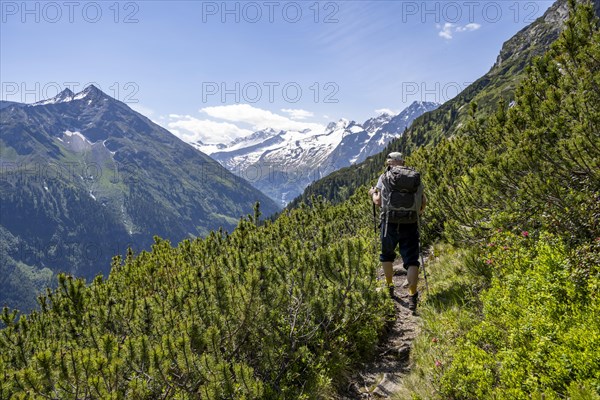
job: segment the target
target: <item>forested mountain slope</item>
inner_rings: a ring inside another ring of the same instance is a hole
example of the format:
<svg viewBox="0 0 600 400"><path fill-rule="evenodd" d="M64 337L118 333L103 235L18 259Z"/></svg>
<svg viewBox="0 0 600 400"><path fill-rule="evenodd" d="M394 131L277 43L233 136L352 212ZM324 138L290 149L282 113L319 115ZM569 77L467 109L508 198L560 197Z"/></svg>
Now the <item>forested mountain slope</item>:
<svg viewBox="0 0 600 400"><path fill-rule="evenodd" d="M542 55L563 29L568 13L568 0L557 0L544 15L509 39L503 46L496 62L489 72L468 87L454 98L448 101L435 110L424 114L417 118L401 138L391 142L383 152L366 160L362 163L341 169L308 186L303 194L290 203L289 207L294 207L302 201L307 202L313 196L320 196L338 202L347 198L359 187L370 182L381 170L387 153L394 151L399 151L409 155L417 147L429 144L435 144L443 138L460 134L469 118L471 101L477 104L476 118L485 118L496 110L498 101L502 99L509 105L514 99L515 89L526 74L526 68L535 56ZM600 15L600 0L592 0L596 15Z"/></svg>
<svg viewBox="0 0 600 400"><path fill-rule="evenodd" d="M54 98L33 104L10 103L0 110L0 194L0 304L27 310L34 306L36 294L48 284L54 273L63 272L90 280L99 273L108 274L112 255L124 253L129 245L137 250L151 246L153 234L178 242L189 237L202 236L219 227L234 229L240 216L250 213L255 202L260 200L265 213L274 213L279 207L247 182L233 175L209 157L193 149L169 132L92 85L76 95L67 88Z"/></svg>

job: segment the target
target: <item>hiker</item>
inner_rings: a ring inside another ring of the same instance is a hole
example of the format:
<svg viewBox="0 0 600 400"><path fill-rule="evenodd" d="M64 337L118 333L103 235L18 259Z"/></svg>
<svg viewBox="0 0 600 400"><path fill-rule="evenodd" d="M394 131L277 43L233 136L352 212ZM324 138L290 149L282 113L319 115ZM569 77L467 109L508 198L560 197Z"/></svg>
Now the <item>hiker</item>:
<svg viewBox="0 0 600 400"><path fill-rule="evenodd" d="M395 248L399 245L404 267L407 271L407 277L409 297L409 308L414 315L418 299L417 282L418 284L420 243L418 218L425 208L426 204L426 199L419 173L413 169L404 166L404 159L402 154L398 152L393 152L388 155L386 162L386 170L379 178L376 187L369 190L369 194L372 198L374 204L381 207L380 221L381 251L380 258L391 298L394 297L393 273L393 262L396 257Z"/></svg>

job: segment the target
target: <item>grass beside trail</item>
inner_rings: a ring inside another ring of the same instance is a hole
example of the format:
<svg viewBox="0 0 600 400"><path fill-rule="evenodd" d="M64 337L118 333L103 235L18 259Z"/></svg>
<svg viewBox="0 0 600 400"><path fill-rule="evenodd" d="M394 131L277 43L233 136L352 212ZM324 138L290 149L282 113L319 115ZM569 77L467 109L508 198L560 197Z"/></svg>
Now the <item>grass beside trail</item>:
<svg viewBox="0 0 600 400"><path fill-rule="evenodd" d="M436 245L428 266L430 292L420 307L421 335L415 340L411 354L412 371L403 381L402 389L396 395L396 399L485 399L489 398L534 399L600 399L600 303L598 293L600 282L599 244L569 253L559 240L549 235L541 235L536 238L503 232L480 248L466 250L440 244ZM582 271L584 265L596 266Z"/></svg>

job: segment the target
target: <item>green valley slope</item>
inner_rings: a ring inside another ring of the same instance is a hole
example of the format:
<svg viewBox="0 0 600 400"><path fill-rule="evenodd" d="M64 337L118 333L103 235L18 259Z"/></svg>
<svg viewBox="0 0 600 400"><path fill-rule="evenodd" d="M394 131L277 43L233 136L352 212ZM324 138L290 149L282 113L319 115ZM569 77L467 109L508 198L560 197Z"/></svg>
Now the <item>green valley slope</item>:
<svg viewBox="0 0 600 400"><path fill-rule="evenodd" d="M206 155L196 150L150 120L90 85L78 95L66 90L53 99L33 105L9 104L0 110L0 199L1 203L0 244L0 303L28 310L34 305L36 292L48 284L52 273L63 272L91 280L98 274L108 275L111 258L117 254L124 254L128 246L140 250L151 246L153 234L178 242L186 238L203 236L220 227L232 231L240 217L251 214L257 200L267 215L279 210L279 206L244 180L236 177Z"/></svg>

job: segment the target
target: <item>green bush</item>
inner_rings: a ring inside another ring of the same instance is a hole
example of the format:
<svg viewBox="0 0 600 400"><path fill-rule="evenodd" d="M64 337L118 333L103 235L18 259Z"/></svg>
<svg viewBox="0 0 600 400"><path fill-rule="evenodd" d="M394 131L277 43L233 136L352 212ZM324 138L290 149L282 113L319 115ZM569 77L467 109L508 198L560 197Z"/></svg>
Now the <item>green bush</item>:
<svg viewBox="0 0 600 400"><path fill-rule="evenodd" d="M365 193L361 198L335 207L316 201L313 208L304 207L282 215L274 222L257 225L257 216L241 220L234 233L211 233L205 240L185 241L174 247L157 237L151 251L114 260L109 280L99 277L86 287L82 281L60 274L58 288L40 299L41 311L15 320L15 315L5 310L3 320L7 327L0 332L0 359L3 377L0 389L1 397L108 398L288 398L311 399L335 392L353 365L366 357L375 345L393 306L384 293L377 290L375 250Z"/></svg>
<svg viewBox="0 0 600 400"><path fill-rule="evenodd" d="M465 126L462 134L416 151L410 161L424 172L431 202L425 220L435 222L426 232L434 238L442 237L462 250L453 249L432 265L432 289L422 310L424 335L416 341L414 353L415 371L407 380L405 393L421 399L571 399L600 398L600 174L600 33L598 21L590 4L577 4L570 0L571 15L561 36L548 53L534 62L518 90L513 108L501 102L495 115L483 121L475 118L477 106L472 104L472 120Z"/></svg>

